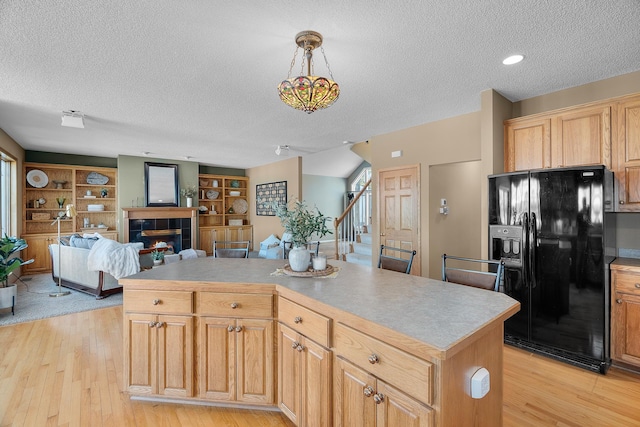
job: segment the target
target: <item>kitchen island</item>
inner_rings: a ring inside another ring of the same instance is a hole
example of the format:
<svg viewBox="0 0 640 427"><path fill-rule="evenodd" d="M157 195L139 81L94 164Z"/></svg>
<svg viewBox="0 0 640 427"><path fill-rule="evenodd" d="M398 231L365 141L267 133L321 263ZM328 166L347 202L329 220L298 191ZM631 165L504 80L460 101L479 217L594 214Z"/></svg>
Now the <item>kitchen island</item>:
<svg viewBox="0 0 640 427"><path fill-rule="evenodd" d="M268 408L278 407L297 425L399 425L410 420L420 426L501 425L503 322L519 310L520 303L503 294L333 260L328 262L339 270L336 277L294 277L282 274L283 260L198 258L155 268L120 280L124 288L124 312L125 388L132 396ZM483 366L490 374L489 391L482 398L471 398L471 376Z"/></svg>

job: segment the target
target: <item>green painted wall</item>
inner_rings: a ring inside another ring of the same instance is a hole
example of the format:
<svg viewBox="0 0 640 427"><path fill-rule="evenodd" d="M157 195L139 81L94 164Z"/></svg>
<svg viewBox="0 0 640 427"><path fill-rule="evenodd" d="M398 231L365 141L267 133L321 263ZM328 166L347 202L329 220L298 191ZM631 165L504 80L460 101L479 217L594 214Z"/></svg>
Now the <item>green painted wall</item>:
<svg viewBox="0 0 640 427"><path fill-rule="evenodd" d="M347 179L343 178L321 176L315 175L303 175L302 180L302 192L303 200L306 201L308 206L312 207L315 205L324 216L331 217L331 221L326 223L329 229L333 231L333 220L342 214L344 210L344 195L347 190ZM332 234L324 237L324 239L332 238Z"/></svg>

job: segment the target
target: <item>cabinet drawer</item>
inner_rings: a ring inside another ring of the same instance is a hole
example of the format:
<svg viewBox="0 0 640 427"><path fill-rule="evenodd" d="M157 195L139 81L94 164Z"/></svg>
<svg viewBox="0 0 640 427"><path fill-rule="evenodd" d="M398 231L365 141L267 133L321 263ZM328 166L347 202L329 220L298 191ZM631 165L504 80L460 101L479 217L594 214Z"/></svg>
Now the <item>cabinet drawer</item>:
<svg viewBox="0 0 640 427"><path fill-rule="evenodd" d="M124 289L124 302L123 304L125 312L138 312L168 314L192 314L193 310L193 293L188 291L170 291L148 290L128 290Z"/></svg>
<svg viewBox="0 0 640 427"><path fill-rule="evenodd" d="M289 300L283 298L279 298L278 307L278 320L305 336L326 347L330 347L329 341L330 333L330 319Z"/></svg>
<svg viewBox="0 0 640 427"><path fill-rule="evenodd" d="M615 272L615 280L614 278L615 291L619 292L630 293L636 293L640 296L640 275L636 274L629 273Z"/></svg>
<svg viewBox="0 0 640 427"><path fill-rule="evenodd" d="M368 372L402 390L408 394L427 404L432 404L433 386L433 364L348 327L337 322L334 329L334 341L336 353L344 357Z"/></svg>
<svg viewBox="0 0 640 427"><path fill-rule="evenodd" d="M211 292L199 292L197 299L197 313L201 315L252 318L273 318L273 294L267 294L224 293Z"/></svg>

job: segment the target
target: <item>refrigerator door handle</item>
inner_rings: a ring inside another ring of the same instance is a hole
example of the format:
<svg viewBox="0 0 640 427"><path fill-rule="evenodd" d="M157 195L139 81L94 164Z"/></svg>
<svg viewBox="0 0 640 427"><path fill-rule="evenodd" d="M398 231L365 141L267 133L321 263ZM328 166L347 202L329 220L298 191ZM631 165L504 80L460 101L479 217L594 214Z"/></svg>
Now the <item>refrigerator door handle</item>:
<svg viewBox="0 0 640 427"><path fill-rule="evenodd" d="M523 235L522 250L523 270L523 278L524 284L527 288L529 285L529 251L529 221L527 213L523 213L522 217Z"/></svg>
<svg viewBox="0 0 640 427"><path fill-rule="evenodd" d="M528 229L529 233L529 265L528 269L530 272L530 280L529 284L531 288L535 288L537 284L535 275L536 273L536 266L535 247L537 240L537 231L536 216L534 212L531 212L531 218L530 225Z"/></svg>

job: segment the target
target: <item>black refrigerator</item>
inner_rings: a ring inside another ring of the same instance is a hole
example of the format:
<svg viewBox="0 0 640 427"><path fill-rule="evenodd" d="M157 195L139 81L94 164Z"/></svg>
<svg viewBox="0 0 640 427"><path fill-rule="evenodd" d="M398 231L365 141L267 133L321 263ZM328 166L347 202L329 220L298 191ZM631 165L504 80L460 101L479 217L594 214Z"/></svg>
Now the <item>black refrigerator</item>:
<svg viewBox="0 0 640 427"><path fill-rule="evenodd" d="M609 265L616 254L613 173L602 166L573 168L545 169L489 176L489 255L491 259L503 259L505 263L504 278L501 290L521 303L521 310L505 322L505 343L529 350L596 372L605 373L610 363L609 339L610 311Z"/></svg>

